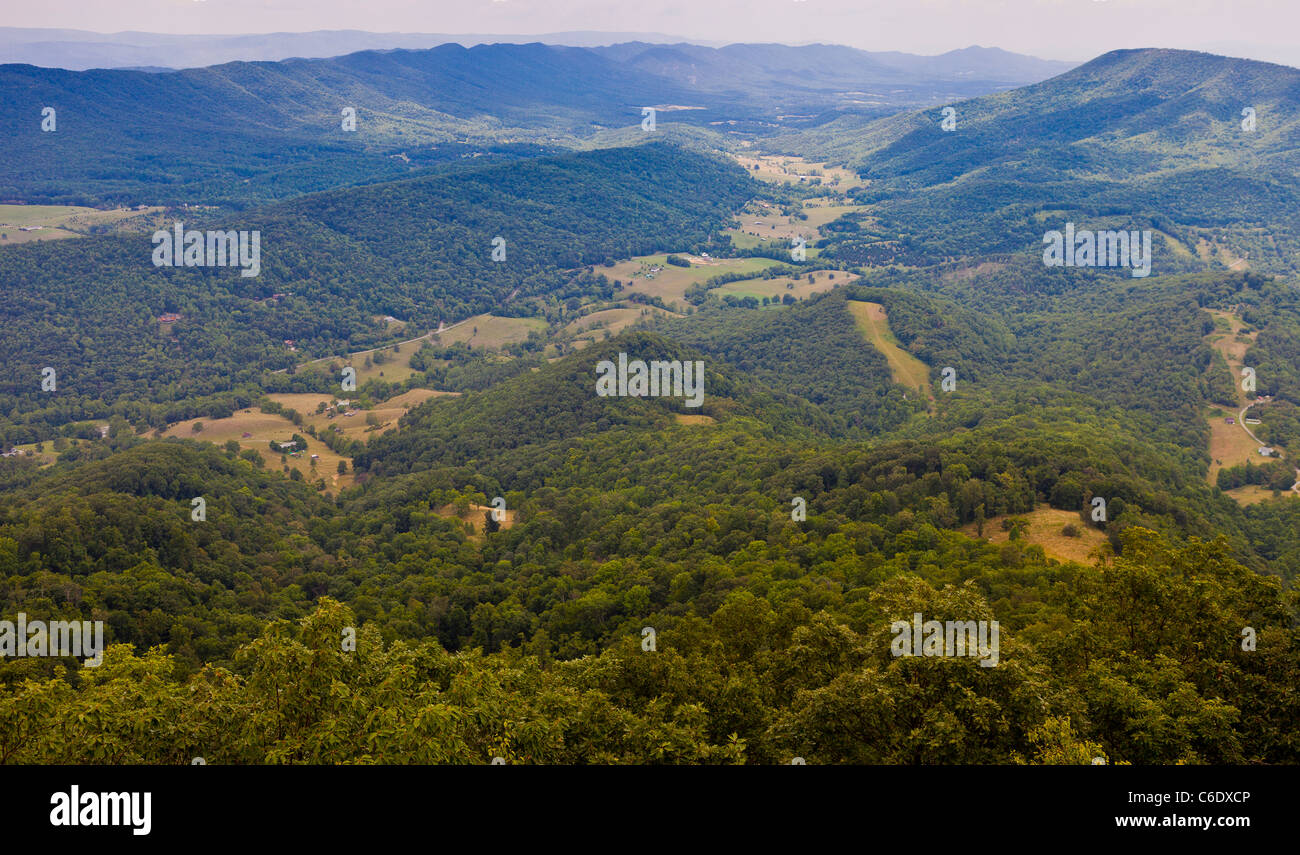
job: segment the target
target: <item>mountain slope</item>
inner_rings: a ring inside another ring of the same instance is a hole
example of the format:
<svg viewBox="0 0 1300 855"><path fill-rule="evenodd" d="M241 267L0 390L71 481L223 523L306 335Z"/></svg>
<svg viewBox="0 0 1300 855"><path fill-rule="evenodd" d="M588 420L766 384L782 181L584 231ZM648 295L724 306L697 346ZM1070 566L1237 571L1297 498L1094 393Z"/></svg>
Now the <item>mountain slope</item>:
<svg viewBox="0 0 1300 855"><path fill-rule="evenodd" d="M0 381L0 400L22 399L26 421L90 416L144 401L176 401L196 395L259 394L264 369L285 369L299 358L282 343L291 338L302 351L322 356L372 346L385 335L380 316L393 315L421 330L490 310L511 314L536 314L542 304L610 292L611 284L582 267L634 255L706 244L755 189L752 179L730 162L656 143L490 166L437 176L318 194L229 217L185 218L185 228L260 231L261 274L246 279L234 268L154 267L149 237L121 236L26 244L0 249L0 291L4 296L8 324L0 347L13 372ZM26 380L45 366L58 367L59 395L52 399ZM156 319L166 311L185 318L165 335ZM492 259L499 245L505 257Z"/></svg>
<svg viewBox="0 0 1300 855"><path fill-rule="evenodd" d="M20 120L5 123L0 132L0 157L7 165L0 196L34 200L72 197L184 202L266 198L266 178L294 170L344 174L332 186L350 183L351 174L391 176L414 165L436 144L468 139L482 148L512 127L508 137L545 142L558 135L584 132L591 125L639 125L642 105L679 102L686 94L668 82L621 66L584 49L531 45L445 46L425 51L364 52L333 59L230 64L161 74L124 71L67 71L26 66L0 66L0 99ZM42 110L55 108L58 128L53 133L41 131ZM346 106L356 110L356 132L343 131L341 113Z"/></svg>
<svg viewBox="0 0 1300 855"><path fill-rule="evenodd" d="M848 161L874 184L860 196L877 203L883 229L906 242L924 232L915 247L933 261L1011 252L1041 254L1043 233L1068 221L1095 223L1097 228L1157 229L1157 271L1195 270L1223 248L1230 258L1249 258L1251 267L1274 272L1296 271L1300 250L1300 69L1183 51L1115 51L1047 82L954 104L955 128L945 133L939 109L896 116L869 123L847 120L801 136L779 139L776 145ZM942 237L932 224L949 223ZM1242 114L1252 108L1254 125Z"/></svg>

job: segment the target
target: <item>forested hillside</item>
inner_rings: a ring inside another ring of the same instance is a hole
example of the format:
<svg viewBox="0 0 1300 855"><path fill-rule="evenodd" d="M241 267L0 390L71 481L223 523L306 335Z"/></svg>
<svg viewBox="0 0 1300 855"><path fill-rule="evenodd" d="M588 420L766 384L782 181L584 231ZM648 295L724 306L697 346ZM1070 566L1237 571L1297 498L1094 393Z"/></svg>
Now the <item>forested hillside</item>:
<svg viewBox="0 0 1300 855"><path fill-rule="evenodd" d="M283 342L292 340L299 352L322 356L381 344L386 314L424 331L489 310L532 314L570 293L595 295L610 287L590 267L615 258L685 246L705 246L753 190L753 182L736 166L659 143L490 166L466 172L314 195L229 218L186 219L185 227L261 231L261 274L245 278L235 269L154 267L149 237L110 236L0 248L0 285L9 309L2 358L11 369L0 383L0 411L13 414L2 429L11 443L49 438L50 428L74 421L121 416L138 427L250 406L264 391L323 390L322 381L265 373L287 369L299 359ZM41 389L42 368L57 369L56 394ZM168 312L183 317L165 333L157 319Z"/></svg>
<svg viewBox="0 0 1300 855"><path fill-rule="evenodd" d="M909 252L930 262L998 253L1042 254L1042 234L1072 220L1082 228L1156 229L1158 271L1179 272L1226 249L1231 258L1248 258L1251 268L1294 274L1300 245L1294 226L1300 215L1300 69L1186 51L1130 50L1112 52L1052 79L1011 91L953 103L950 127L938 107L867 122L851 116L800 134L774 138L772 146L850 165L873 183L857 195L872 204L879 221L862 242Z"/></svg>

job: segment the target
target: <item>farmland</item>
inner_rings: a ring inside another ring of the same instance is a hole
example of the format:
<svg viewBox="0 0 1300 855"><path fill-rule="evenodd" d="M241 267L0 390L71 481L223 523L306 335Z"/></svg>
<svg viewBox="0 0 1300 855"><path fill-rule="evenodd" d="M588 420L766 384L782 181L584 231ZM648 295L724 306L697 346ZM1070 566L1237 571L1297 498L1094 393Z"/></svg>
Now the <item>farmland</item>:
<svg viewBox="0 0 1300 855"><path fill-rule="evenodd" d="M147 231L158 227L162 221L163 207L151 207L141 210L126 208L105 210L79 206L47 205L7 205L0 205L0 246L34 241L76 238L100 231Z"/></svg>
<svg viewBox="0 0 1300 855"><path fill-rule="evenodd" d="M336 492L353 484L352 461L332 450L314 437L306 436L307 446L295 454L278 455L269 448L270 442L288 442L295 433L302 437L307 426L322 432L333 427L350 439L365 441L380 433L396 429L397 420L412 408L431 398L456 394L422 389L415 389L389 399L370 410L353 410L351 415L316 412L318 405L331 405L335 399L332 395L305 393L274 394L268 397L275 402L302 415L302 426L296 425L286 415L262 412L257 408L248 408L222 419L191 419L171 425L163 432L163 436L195 439L222 445L229 441L236 441L242 450L251 449L257 451L266 466L287 472L298 471L310 484L323 479L327 491ZM339 462L346 462L346 474L338 473Z"/></svg>
<svg viewBox="0 0 1300 855"><path fill-rule="evenodd" d="M619 263L603 271L607 277L624 282L618 296L637 293L660 298L668 306L684 309L687 304L684 295L689 287L718 275L736 273L755 275L779 262L767 258L711 259L689 256L692 266L687 268L666 264L667 253L639 257Z"/></svg>
<svg viewBox="0 0 1300 855"><path fill-rule="evenodd" d="M1237 399L1237 408L1229 410L1219 406L1210 406L1206 416L1210 430L1208 481L1212 484L1216 484L1218 471L1223 468L1261 462L1258 450L1261 444L1247 432L1246 426L1241 423L1243 414L1249 401L1240 386L1241 371L1245 354L1258 336L1258 330L1247 331L1245 324L1237 315L1221 310L1207 310L1215 320L1215 329L1205 340L1224 358L1230 372ZM1246 488L1229 493L1244 505L1263 500L1254 492L1243 492Z"/></svg>
<svg viewBox="0 0 1300 855"><path fill-rule="evenodd" d="M727 283L717 288L710 290L710 294L719 296L728 295L739 297L753 297L760 300L766 297L776 302L780 302L783 296L788 294L797 299L805 299L813 295L830 290L838 284L846 283L850 278L848 274L842 272L829 270L816 270L796 277L786 276L750 279Z"/></svg>

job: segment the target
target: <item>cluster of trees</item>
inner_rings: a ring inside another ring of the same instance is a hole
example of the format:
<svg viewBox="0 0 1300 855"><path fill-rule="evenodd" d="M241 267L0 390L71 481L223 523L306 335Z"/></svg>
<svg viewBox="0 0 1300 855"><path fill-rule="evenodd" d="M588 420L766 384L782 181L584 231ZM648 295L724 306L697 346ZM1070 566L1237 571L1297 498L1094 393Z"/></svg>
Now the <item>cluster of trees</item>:
<svg viewBox="0 0 1300 855"><path fill-rule="evenodd" d="M1216 482L1219 489L1228 490L1247 485L1261 485L1273 490L1289 490L1298 479L1294 468L1284 463L1276 462L1268 463L1258 466L1248 462L1241 466L1225 467L1219 470L1216 476Z"/></svg>

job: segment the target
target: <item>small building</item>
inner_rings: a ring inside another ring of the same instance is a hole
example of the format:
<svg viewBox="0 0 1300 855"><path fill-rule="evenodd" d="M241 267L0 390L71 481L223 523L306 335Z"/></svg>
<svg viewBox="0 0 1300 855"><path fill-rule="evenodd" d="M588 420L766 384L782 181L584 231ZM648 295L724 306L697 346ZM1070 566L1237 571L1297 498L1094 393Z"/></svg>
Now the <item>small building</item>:
<svg viewBox="0 0 1300 855"><path fill-rule="evenodd" d="M158 322L162 324L170 324L175 323L183 319L182 315L175 313L164 313L158 317Z"/></svg>
<svg viewBox="0 0 1300 855"><path fill-rule="evenodd" d="M1273 456L1275 452L1274 448L1266 446L1261 446L1258 450L1260 455L1265 456Z"/></svg>
<svg viewBox="0 0 1300 855"><path fill-rule="evenodd" d="M1245 425L1258 425L1262 424L1261 420L1257 418L1246 418L1243 420Z"/></svg>
<svg viewBox="0 0 1300 855"><path fill-rule="evenodd" d="M1232 417L1225 418L1225 423L1229 425L1235 425L1235 419L1236 418Z"/></svg>
<svg viewBox="0 0 1300 855"><path fill-rule="evenodd" d="M249 432L243 432L241 438L246 439L250 439L253 435Z"/></svg>

